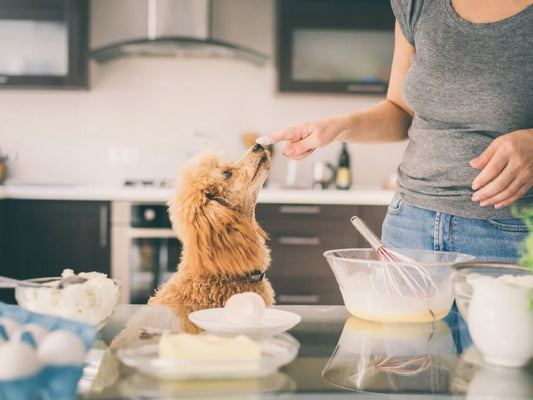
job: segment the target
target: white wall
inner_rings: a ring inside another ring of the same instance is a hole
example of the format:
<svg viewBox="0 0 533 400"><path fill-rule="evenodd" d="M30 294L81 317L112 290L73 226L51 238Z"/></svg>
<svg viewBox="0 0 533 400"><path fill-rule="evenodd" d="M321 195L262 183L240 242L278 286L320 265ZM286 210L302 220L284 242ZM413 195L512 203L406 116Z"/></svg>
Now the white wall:
<svg viewBox="0 0 533 400"><path fill-rule="evenodd" d="M236 60L164 59L126 59L103 65L91 64L91 91L27 90L4 89L0 91L0 151L17 152L17 161L8 164L8 178L21 181L101 183L119 183L126 178L172 178L184 160L197 149L214 146L227 158L238 158L245 149L241 139L241 133L253 131L266 135L301 121L325 117L370 106L382 98L376 96L297 94L277 94L275 69L271 61L266 67L258 67ZM405 143L381 145L350 145L354 184L379 185L397 168ZM311 184L311 165L313 160L322 159L335 162L341 144L336 143L325 149L321 149L299 164L298 173L302 184ZM125 147L139 150L139 163L120 166L109 161L110 147ZM275 151L270 183L283 182L287 161L280 153ZM194 133L201 133L208 143L194 137Z"/></svg>

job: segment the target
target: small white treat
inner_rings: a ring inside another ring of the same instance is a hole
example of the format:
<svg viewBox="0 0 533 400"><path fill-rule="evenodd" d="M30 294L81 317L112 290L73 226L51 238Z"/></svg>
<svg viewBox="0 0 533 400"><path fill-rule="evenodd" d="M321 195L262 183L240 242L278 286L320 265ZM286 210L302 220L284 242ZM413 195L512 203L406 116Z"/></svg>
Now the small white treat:
<svg viewBox="0 0 533 400"><path fill-rule="evenodd" d="M21 326L15 331L13 335L13 339L19 340L25 332L29 332L37 345L38 345L48 333L47 329L43 326L37 323L30 323Z"/></svg>
<svg viewBox="0 0 533 400"><path fill-rule="evenodd" d="M255 142L261 145L270 145L274 143L274 142L271 138L267 136L262 136L264 137L258 137Z"/></svg>
<svg viewBox="0 0 533 400"><path fill-rule="evenodd" d="M16 321L8 318L0 318L0 325L2 325L4 329L6 334L8 335L8 339L10 339L13 334L14 333L20 328L20 324Z"/></svg>
<svg viewBox="0 0 533 400"><path fill-rule="evenodd" d="M266 306L262 297L254 292L243 292L245 293L236 294L230 297L226 302L224 309L224 317L226 321L231 324L244 326L249 325L254 325L259 323L263 317Z"/></svg>
<svg viewBox="0 0 533 400"><path fill-rule="evenodd" d="M38 356L43 364L52 365L83 365L86 351L84 344L73 332L66 330L57 330L49 333L43 338L38 348Z"/></svg>
<svg viewBox="0 0 533 400"><path fill-rule="evenodd" d="M33 376L40 370L42 366L39 360L36 352L29 344L17 341L9 341L0 345L0 359L2 363L2 368L0 368L0 381L4 381Z"/></svg>

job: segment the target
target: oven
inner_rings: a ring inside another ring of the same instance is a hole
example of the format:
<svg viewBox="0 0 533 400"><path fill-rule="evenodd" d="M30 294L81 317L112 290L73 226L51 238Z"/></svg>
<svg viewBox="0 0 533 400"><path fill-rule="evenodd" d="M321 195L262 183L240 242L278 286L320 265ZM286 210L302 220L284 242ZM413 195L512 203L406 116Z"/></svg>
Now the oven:
<svg viewBox="0 0 533 400"><path fill-rule="evenodd" d="M112 237L111 256L111 266L112 276L122 282L121 303L128 303L139 304L146 303L157 287L169 279L172 274L176 271L181 253L181 244L171 227L166 204L126 201L113 201L111 211L111 233Z"/></svg>

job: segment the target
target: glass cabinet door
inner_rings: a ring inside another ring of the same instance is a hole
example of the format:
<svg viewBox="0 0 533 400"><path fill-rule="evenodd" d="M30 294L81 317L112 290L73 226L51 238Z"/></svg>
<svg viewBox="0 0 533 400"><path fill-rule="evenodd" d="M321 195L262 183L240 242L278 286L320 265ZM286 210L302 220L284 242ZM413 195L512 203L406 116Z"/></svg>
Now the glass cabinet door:
<svg viewBox="0 0 533 400"><path fill-rule="evenodd" d="M278 0L278 21L277 34L278 56L277 60L279 91L284 92L298 92L385 93L388 85L394 47L394 17L389 0Z"/></svg>
<svg viewBox="0 0 533 400"><path fill-rule="evenodd" d="M0 86L52 86L87 87L87 0L0 0Z"/></svg>
<svg viewBox="0 0 533 400"><path fill-rule="evenodd" d="M68 75L68 27L66 21L0 20L0 74L14 76L34 75L63 76Z"/></svg>
<svg viewBox="0 0 533 400"><path fill-rule="evenodd" d="M300 29L295 29L293 33L293 49L291 63L291 77L296 81L327 82L360 82L364 84L374 84L383 83L385 87L389 80L394 44L394 35L392 31L366 30Z"/></svg>

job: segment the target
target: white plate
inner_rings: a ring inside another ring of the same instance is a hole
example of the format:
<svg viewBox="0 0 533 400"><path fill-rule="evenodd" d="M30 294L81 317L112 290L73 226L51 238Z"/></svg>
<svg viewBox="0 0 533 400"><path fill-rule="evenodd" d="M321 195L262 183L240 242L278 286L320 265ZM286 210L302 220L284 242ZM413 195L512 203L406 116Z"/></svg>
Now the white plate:
<svg viewBox="0 0 533 400"><path fill-rule="evenodd" d="M162 359L158 357L158 341L151 341L147 343L142 343L119 349L117 353L121 362L143 374L162 379L196 379L257 377L266 376L275 372L278 368L291 362L296 358L299 348L299 342L290 335L286 333L258 340L261 351L259 362L253 362L244 360L232 359L217 360L209 359L188 360L184 359Z"/></svg>
<svg viewBox="0 0 533 400"><path fill-rule="evenodd" d="M268 308L266 309L262 319L256 324L252 325L236 325L226 322L224 318L224 308L213 308L209 309L199 310L189 314L189 319L197 326L209 332L253 335L257 336L272 335L283 332L292 328L301 321L301 316L295 313L283 310Z"/></svg>

